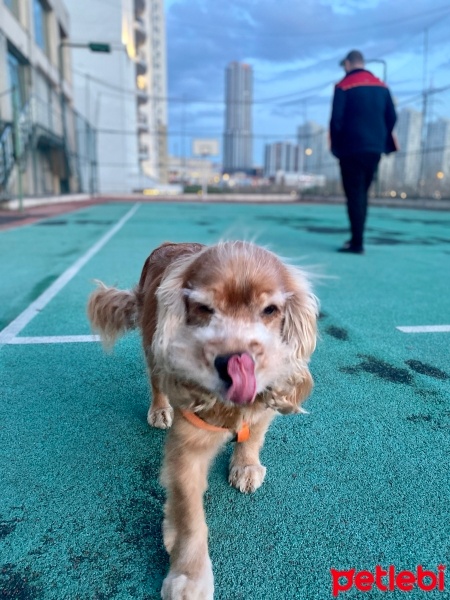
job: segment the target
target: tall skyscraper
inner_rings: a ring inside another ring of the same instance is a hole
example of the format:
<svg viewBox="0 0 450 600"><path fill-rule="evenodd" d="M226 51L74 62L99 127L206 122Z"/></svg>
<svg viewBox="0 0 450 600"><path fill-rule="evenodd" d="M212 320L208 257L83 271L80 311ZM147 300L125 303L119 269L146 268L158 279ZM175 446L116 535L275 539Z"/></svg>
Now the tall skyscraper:
<svg viewBox="0 0 450 600"><path fill-rule="evenodd" d="M396 126L394 131L397 136L399 146L399 150L394 156L394 181L399 185L414 188L418 183L420 171L421 153L422 119L422 113L410 108L405 108L399 112Z"/></svg>
<svg viewBox="0 0 450 600"><path fill-rule="evenodd" d="M390 154L382 156L378 172L379 181L381 186L381 191L413 189L417 186L420 177L421 159L422 114L411 108L404 108L398 113L398 117L394 132L398 142L398 151Z"/></svg>
<svg viewBox="0 0 450 600"><path fill-rule="evenodd" d="M253 166L252 112L253 92L253 72L250 65L232 61L226 69L225 92L226 109L225 114L225 126L223 150L223 171L228 172L249 171Z"/></svg>
<svg viewBox="0 0 450 600"><path fill-rule="evenodd" d="M309 121L298 127L297 136L300 156L299 157L299 171L312 174L323 174L325 163L329 153L327 144L328 134L326 129L322 126L312 121Z"/></svg>
<svg viewBox="0 0 450 600"><path fill-rule="evenodd" d="M148 102L140 106L138 112L138 120L141 146L148 149L148 155L146 160L141 161L141 165L145 174L165 184L168 180L167 135L167 86L166 33L164 9L164 0L134 0L135 27L141 27L143 35L141 44L136 49L136 64L137 86L148 94Z"/></svg>
<svg viewBox="0 0 450 600"><path fill-rule="evenodd" d="M443 177L449 178L450 173L450 120L442 118L427 124L427 135L424 160L424 177L433 183L441 172Z"/></svg>

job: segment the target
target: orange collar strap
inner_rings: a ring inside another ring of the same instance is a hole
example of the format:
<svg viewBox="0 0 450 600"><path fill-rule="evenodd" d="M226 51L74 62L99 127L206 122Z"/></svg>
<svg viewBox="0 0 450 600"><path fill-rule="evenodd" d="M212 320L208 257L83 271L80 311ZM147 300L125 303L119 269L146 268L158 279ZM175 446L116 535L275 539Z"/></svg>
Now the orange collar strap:
<svg viewBox="0 0 450 600"><path fill-rule="evenodd" d="M187 410L181 409L181 412L184 418L197 428L209 431L216 432L221 432L234 433L235 435L232 441L239 442L243 442L247 441L250 437L250 429L247 423L243 423L240 429L237 431L212 425L206 422L199 417L194 413Z"/></svg>

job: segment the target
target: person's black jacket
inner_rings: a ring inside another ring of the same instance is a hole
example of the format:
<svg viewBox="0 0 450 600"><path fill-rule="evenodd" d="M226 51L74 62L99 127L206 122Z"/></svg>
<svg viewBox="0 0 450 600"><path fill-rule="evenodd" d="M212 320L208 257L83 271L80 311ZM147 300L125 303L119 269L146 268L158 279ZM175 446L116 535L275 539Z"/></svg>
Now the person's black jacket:
<svg viewBox="0 0 450 600"><path fill-rule="evenodd" d="M330 127L331 151L338 158L364 152L370 152L379 154L392 152L397 149L392 133L396 120L396 113L390 92L386 85L366 69L355 69L346 75L335 87Z"/></svg>

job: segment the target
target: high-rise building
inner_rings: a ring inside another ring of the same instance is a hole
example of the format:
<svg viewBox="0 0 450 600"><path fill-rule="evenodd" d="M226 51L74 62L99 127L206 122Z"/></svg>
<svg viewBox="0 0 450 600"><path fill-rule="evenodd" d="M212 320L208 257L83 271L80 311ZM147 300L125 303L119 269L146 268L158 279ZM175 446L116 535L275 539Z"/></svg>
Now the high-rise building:
<svg viewBox="0 0 450 600"><path fill-rule="evenodd" d="M250 171L253 166L253 139L252 116L253 88L253 72L251 66L243 63L233 62L227 66L225 80L225 125L223 149L223 172Z"/></svg>
<svg viewBox="0 0 450 600"><path fill-rule="evenodd" d="M436 178L441 179L446 179L446 186L450 177L450 120L441 118L428 124L424 158L424 177L431 182L435 182Z"/></svg>
<svg viewBox="0 0 450 600"><path fill-rule="evenodd" d="M99 190L104 193L122 193L141 189L167 179L166 129L167 125L166 94L166 66L163 0L123 0L106 4L103 0L65 0L70 14L72 39L77 42L104 42L111 46L110 54L92 53L83 48L73 47L71 52L73 68L73 84L75 104L97 130L98 167Z"/></svg>
<svg viewBox="0 0 450 600"><path fill-rule="evenodd" d="M140 30L142 37L142 42L137 49L136 64L137 86L148 93L148 100L146 104L140 106L138 112L138 125L140 136L140 146L148 149L148 158L142 161L142 168L145 174L163 183L168 182L167 126L168 122L167 109L167 78L166 35L164 5L164 0L134 0L136 19L135 23L136 31Z"/></svg>
<svg viewBox="0 0 450 600"><path fill-rule="evenodd" d="M399 112L397 121L394 132L397 138L399 147L398 152L394 154L393 183L397 189L399 187L416 187L420 178L421 158L422 120L422 113L410 108L404 108Z"/></svg>
<svg viewBox="0 0 450 600"><path fill-rule="evenodd" d="M327 144L328 134L326 129L322 126L312 121L309 121L298 127L297 135L299 150L299 170L304 173L315 174L323 174L326 161L329 153Z"/></svg>
<svg viewBox="0 0 450 600"><path fill-rule="evenodd" d="M265 145L264 170L264 175L267 177L274 177L278 171L282 171L286 173L293 173L299 171L299 149L297 145L289 142L277 142Z"/></svg>

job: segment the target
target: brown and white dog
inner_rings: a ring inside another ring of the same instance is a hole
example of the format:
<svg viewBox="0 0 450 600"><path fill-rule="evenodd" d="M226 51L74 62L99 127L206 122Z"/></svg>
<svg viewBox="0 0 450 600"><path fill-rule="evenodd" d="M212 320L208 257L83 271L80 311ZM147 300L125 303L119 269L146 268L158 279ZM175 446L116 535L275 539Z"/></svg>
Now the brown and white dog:
<svg viewBox="0 0 450 600"><path fill-rule="evenodd" d="M260 463L259 454L268 427L275 415L301 412L300 405L312 391L313 381L307 365L316 343L316 323L318 303L302 270L287 265L273 253L251 243L238 241L221 243L209 247L194 243L164 244L152 252L145 262L139 283L133 291L123 291L100 284L89 298L88 313L93 329L99 332L105 345L111 346L119 336L135 326L140 328L151 382L152 398L147 421L155 427L166 428L172 426L167 439L161 480L167 492L163 530L164 543L170 555L170 570L163 584L161 595L164 600L209 600L213 598L214 584L207 543L207 529L203 507L209 465L223 445L237 435L237 441L230 463L229 483L242 492L254 492L263 482L266 470Z"/></svg>

